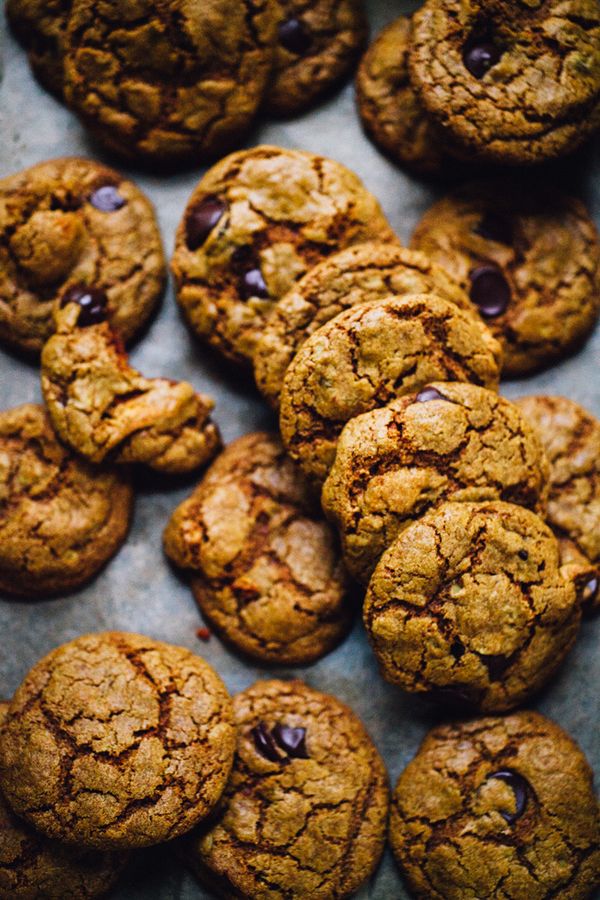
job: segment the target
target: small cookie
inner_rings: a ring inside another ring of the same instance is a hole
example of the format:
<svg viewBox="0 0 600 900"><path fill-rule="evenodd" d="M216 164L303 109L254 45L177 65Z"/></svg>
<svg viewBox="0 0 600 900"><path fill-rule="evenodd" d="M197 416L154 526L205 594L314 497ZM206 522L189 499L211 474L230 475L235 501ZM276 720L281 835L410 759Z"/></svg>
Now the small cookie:
<svg viewBox="0 0 600 900"><path fill-rule="evenodd" d="M138 0L134 3L106 0L100 6L92 0L73 0L64 45L65 99L97 139L108 148L136 161L141 157L158 163L193 157L194 162L226 153L245 135L260 104L272 66L277 12L275 0L186 0Z"/></svg>
<svg viewBox="0 0 600 900"><path fill-rule="evenodd" d="M221 445L219 432L209 415L214 406L212 399L196 392L191 384L163 378L147 379L130 366L125 351L106 319L106 296L102 290L73 288L63 298L64 307L55 314L56 332L44 346L41 359L41 379L42 391L53 426L61 440L92 462L100 463L108 458L115 463L142 463L156 470L172 474L189 472L209 461Z"/></svg>
<svg viewBox="0 0 600 900"><path fill-rule="evenodd" d="M582 612L587 615L597 613L600 609L600 563L594 564L581 552L576 544L568 538L557 534L558 538L561 567L568 576L574 583L582 608Z"/></svg>
<svg viewBox="0 0 600 900"><path fill-rule="evenodd" d="M411 246L423 252L444 269L464 288L505 351L504 373L510 375L528 374L563 357L589 335L600 312L600 240L596 228L583 204L577 199L558 192L548 184L546 190L511 181L475 183L462 187L437 203L425 214L414 233Z"/></svg>
<svg viewBox="0 0 600 900"><path fill-rule="evenodd" d="M92 578L124 542L128 530L133 504L133 490L123 470L93 467L70 452L56 438L45 410L40 405L28 404L0 413L0 590L26 597L38 597L73 590Z"/></svg>
<svg viewBox="0 0 600 900"><path fill-rule="evenodd" d="M332 649L348 631L352 618L348 579L343 568L335 536L321 514L297 468L289 461L277 436L256 432L233 441L213 464L192 496L176 509L165 532L165 552L178 565L193 572L192 588L202 613L223 638L243 652L262 661L283 664L304 664L314 661Z"/></svg>
<svg viewBox="0 0 600 900"><path fill-rule="evenodd" d="M483 900L506 898L558 898L562 900L587 900L600 883L600 824L591 768L577 744L555 723L536 712L524 711L504 717L491 717L438 726L428 733L415 756L400 777L393 794L389 838L394 854L414 897L448 900L471 897Z"/></svg>
<svg viewBox="0 0 600 900"><path fill-rule="evenodd" d="M503 499L545 514L548 489L549 464L536 434L519 408L494 392L469 384L438 382L427 386L417 393L394 400L387 406L370 411L349 421L344 428L337 444L335 460L323 487L322 502L324 513L339 529L347 568L361 583L366 584L382 554L402 531L427 511L445 501L476 502Z"/></svg>
<svg viewBox="0 0 600 900"><path fill-rule="evenodd" d="M394 236L376 199L367 191L357 176L339 163L311 153L268 146L261 146L230 155L206 173L193 193L178 231L172 269L176 283L178 300L194 332L232 361L249 364L266 317L275 304L307 270L339 249L371 239L394 240Z"/></svg>
<svg viewBox="0 0 600 900"><path fill-rule="evenodd" d="M594 0L475 0L457 5L456 0L428 0L413 16L413 34L409 60L411 80L425 109L478 159L507 164L535 163L573 151L600 125L600 5Z"/></svg>
<svg viewBox="0 0 600 900"><path fill-rule="evenodd" d="M93 286L105 290L111 324L126 342L142 330L162 293L166 274L161 239L152 204L137 187L114 170L91 160L76 158L58 158L29 168L0 180L0 338L13 346L37 353L53 330L52 316L64 293L75 287Z"/></svg>
<svg viewBox="0 0 600 900"><path fill-rule="evenodd" d="M513 504L496 501L485 503L444 503L405 529L382 556L371 578L364 606L364 622L383 677L409 691L428 694L443 701L454 698L486 712L504 711L515 707L544 685L562 663L577 636L582 611L573 583L560 568L558 543L551 531L534 512Z"/></svg>
<svg viewBox="0 0 600 900"><path fill-rule="evenodd" d="M43 834L65 843L101 849L144 847L167 841L188 831L209 813L220 797L229 776L235 748L235 730L230 699L220 678L204 660L185 649L133 634L110 632L82 636L53 650L29 672L14 696L0 738L0 773L2 789L13 810Z"/></svg>
<svg viewBox="0 0 600 900"><path fill-rule="evenodd" d="M500 348L485 326L471 314L432 294L419 294L362 303L340 314L317 330L302 346L286 372L281 396L280 425L283 442L292 457L314 481L323 483L334 460L336 444L345 423L357 415L388 403L397 397L412 393L432 381L469 381L495 390L498 383Z"/></svg>
<svg viewBox="0 0 600 900"><path fill-rule="evenodd" d="M68 20L68 3L50 3L46 0L6 0L6 15L15 34L27 52L31 68L42 85L60 98L63 90L63 77L64 36Z"/></svg>
<svg viewBox="0 0 600 900"><path fill-rule="evenodd" d="M383 762L358 717L336 698L316 691L300 681L260 681L233 698L238 734L236 762L216 822L184 839L184 856L200 879L221 897L280 897L289 900L330 900L351 896L374 871L383 850L388 810L388 784Z"/></svg>
<svg viewBox="0 0 600 900"><path fill-rule="evenodd" d="M375 241L357 245L337 253L311 268L274 306L257 340L254 356L254 369L257 386L273 407L277 409L285 372L302 343L324 324L346 309L368 300L382 299L392 295L416 294L432 292L464 309L473 309L465 292L452 281L445 271L431 263L423 254L403 248L398 244Z"/></svg>

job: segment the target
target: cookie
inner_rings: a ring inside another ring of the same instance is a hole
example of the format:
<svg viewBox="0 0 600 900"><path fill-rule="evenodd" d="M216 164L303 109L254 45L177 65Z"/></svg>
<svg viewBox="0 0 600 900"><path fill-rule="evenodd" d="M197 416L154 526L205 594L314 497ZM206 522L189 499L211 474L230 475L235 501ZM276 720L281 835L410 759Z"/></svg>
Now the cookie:
<svg viewBox="0 0 600 900"><path fill-rule="evenodd" d="M162 293L166 274L161 239L152 204L137 187L114 170L91 160L76 158L59 158L34 166L0 180L0 339L13 346L31 352L38 352L53 330L53 313L65 293L76 286L100 288L107 294L109 320L123 339L128 342L144 328Z"/></svg>
<svg viewBox="0 0 600 900"><path fill-rule="evenodd" d="M28 673L12 700L0 738L0 775L3 792L14 811L47 837L83 847L114 849L150 846L182 835L207 815L222 795L232 764L236 740L231 701L220 678L204 660L185 649L133 634L109 632L82 636L53 650Z"/></svg>
<svg viewBox="0 0 600 900"><path fill-rule="evenodd" d="M39 597L75 589L93 577L125 541L133 506L133 491L125 470L93 467L73 454L57 440L45 410L39 405L27 404L0 413L0 591L27 597Z"/></svg>
<svg viewBox="0 0 600 900"><path fill-rule="evenodd" d="M411 246L423 252L444 269L464 288L505 351L504 374L517 376L528 374L563 357L579 345L591 332L600 311L600 240L596 228L583 204L577 199L558 192L550 185L538 188L512 181L468 184L436 203L424 216L413 235Z"/></svg>
<svg viewBox="0 0 600 900"><path fill-rule="evenodd" d="M338 527L348 570L362 583L366 585L382 553L404 529L430 509L448 500L464 502L503 500L518 504L544 514L548 490L549 464L536 434L519 408L494 392L469 384L438 382L353 419L346 424L338 441L334 463L323 487L322 502L324 513Z"/></svg>
<svg viewBox="0 0 600 900"><path fill-rule="evenodd" d="M102 290L73 288L63 298L63 307L55 314L56 332L44 346L41 358L41 379L42 391L54 429L63 442L95 464L108 460L118 464L140 463L162 472L173 474L189 472L209 461L221 445L219 432L209 415L214 406L211 398L195 392L191 384L163 378L147 379L131 367L122 345L106 320L106 296Z"/></svg>
<svg viewBox="0 0 600 900"><path fill-rule="evenodd" d="M413 18L413 32L409 60L411 80L425 109L478 159L505 164L532 164L573 151L600 125L600 8L594 0L477 0L457 5L456 0L427 0Z"/></svg>
<svg viewBox="0 0 600 900"><path fill-rule="evenodd" d="M596 614L600 609L600 563L594 564L582 553L573 541L559 534L558 540L561 566L570 579L573 580L584 614Z"/></svg>
<svg viewBox="0 0 600 900"><path fill-rule="evenodd" d="M7 0L5 9L7 18L15 35L26 49L32 70L42 85L60 98L63 90L63 49L64 35L68 19L68 4L60 3L50 3L46 0Z"/></svg>
<svg viewBox="0 0 600 900"><path fill-rule="evenodd" d="M316 691L299 681L261 681L234 697L235 718L238 728L237 756L216 822L184 839L184 856L201 880L222 897L284 897L288 900L330 900L351 896L373 872L383 851L388 807L388 787L384 764L358 717L336 698Z"/></svg>
<svg viewBox="0 0 600 900"><path fill-rule="evenodd" d="M397 397L414 392L433 380L468 381L493 389L497 388L501 348L482 323L469 313L431 293L364 302L343 312L317 330L301 347L286 372L281 396L280 425L283 442L291 456L315 482L323 483L334 460L337 441L345 423L357 415L388 403Z"/></svg>
<svg viewBox="0 0 600 900"><path fill-rule="evenodd" d="M193 193L178 231L172 266L178 300L194 332L231 361L249 365L268 312L309 268L340 249L371 239L395 240L377 200L366 190L356 175L337 162L308 152L261 146L229 155L204 176Z"/></svg>
<svg viewBox="0 0 600 900"><path fill-rule="evenodd" d="M311 269L275 304L258 337L254 354L254 370L257 386L273 407L277 409L285 372L302 343L320 327L346 309L367 300L383 299L389 296L432 292L464 309L473 309L467 296L442 269L432 264L423 254L405 249L397 244L372 241L351 247L324 260Z"/></svg>
<svg viewBox="0 0 600 900"><path fill-rule="evenodd" d="M278 22L275 49L274 69L267 92L265 105L268 112L278 115L288 116L300 113L309 108L327 92L338 84L349 74L365 43L368 27L362 0L277 0Z"/></svg>
<svg viewBox="0 0 600 900"><path fill-rule="evenodd" d="M382 556L371 578L364 606L364 622L383 677L409 691L428 694L445 702L454 699L487 712L505 711L523 702L546 682L561 664L576 639L582 612L573 583L560 568L559 549L554 535L536 513L513 504L494 501L487 503L443 503L406 528Z"/></svg>
<svg viewBox="0 0 600 900"><path fill-rule="evenodd" d="M231 443L213 464L194 493L176 509L165 531L165 547L169 558L192 574L192 588L202 614L223 638L244 653L261 661L288 665L311 663L332 649L348 631L353 616L348 583L334 533L325 522L302 476L286 455L277 436L260 432L249 434Z"/></svg>
<svg viewBox="0 0 600 900"><path fill-rule="evenodd" d="M218 156L232 149L248 130L261 101L272 66L277 10L275 0L213 0L209 3L193 0L183 4L177 0L142 0L128 5L118 0L106 0L100 8L93 0L73 0L65 41L65 94L67 102L97 139L112 151L137 161L172 162L183 159L199 160Z"/></svg>
<svg viewBox="0 0 600 900"><path fill-rule="evenodd" d="M600 862L598 802L594 794L592 770L580 749L565 731L539 713L526 711L499 718L492 717L438 726L428 733L417 753L401 775L393 794L389 836L392 849L413 896L438 900L473 897L483 900L502 898L559 898L563 900L586 900L600 883Z"/></svg>

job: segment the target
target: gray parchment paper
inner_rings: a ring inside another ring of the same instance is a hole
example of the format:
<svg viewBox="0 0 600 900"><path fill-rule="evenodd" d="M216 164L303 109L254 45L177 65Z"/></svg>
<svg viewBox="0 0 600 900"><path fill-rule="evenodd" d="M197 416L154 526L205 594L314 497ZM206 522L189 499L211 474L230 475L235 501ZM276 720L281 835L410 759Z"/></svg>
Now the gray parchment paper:
<svg viewBox="0 0 600 900"><path fill-rule="evenodd" d="M0 597L0 694L9 698L28 669L48 650L84 632L107 629L134 630L199 651L217 669L233 693L271 672L240 661L213 636L209 643L200 643L195 634L201 622L190 592L171 570L162 555L161 532L172 510L190 491L194 482L175 486L165 479L141 483L131 534L119 554L90 586L65 598L36 603L16 602ZM310 150L336 158L356 171L379 199L401 238L407 242L415 223L441 189L413 179L384 159L362 134L355 110L353 86L349 85L319 108L292 121L259 123L247 144L268 143ZM424 733L436 720L432 710L381 681L359 623L344 644L322 661L306 669L276 670L276 675L302 677L311 685L339 696L361 716L387 763L392 785L413 755ZM0 87L0 176L52 157L70 154L89 155L120 167L91 143L73 115L40 89L29 72L25 56L8 33L2 13L3 77ZM170 288L150 330L132 351L132 361L143 373L190 380L197 388L216 396L216 417L226 442L253 429L273 426L271 415L250 386L206 359L202 348L184 328ZM585 621L578 644L560 674L537 701L535 707L556 720L578 740L600 779L600 620ZM600 415L600 333L600 328L579 355L527 381L507 383L501 389L510 397L530 392L563 393ZM208 897L164 848L143 853L127 875L114 897L170 900ZM189 196L202 171L193 169L163 178L131 168L127 170L156 204L167 255L172 251L175 230ZM570 164L552 169L552 180L581 192L600 224L600 141ZM0 349L0 408L40 399L38 370ZM359 896L389 900L408 896L388 851L378 873ZM372 34L402 12L412 11L418 4L399 0L368 0Z"/></svg>

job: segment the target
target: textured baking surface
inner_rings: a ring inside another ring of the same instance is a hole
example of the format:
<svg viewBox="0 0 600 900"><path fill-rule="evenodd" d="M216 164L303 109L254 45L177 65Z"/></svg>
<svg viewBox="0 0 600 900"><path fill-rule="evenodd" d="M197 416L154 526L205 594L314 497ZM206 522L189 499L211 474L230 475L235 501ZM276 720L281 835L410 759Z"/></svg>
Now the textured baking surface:
<svg viewBox="0 0 600 900"><path fill-rule="evenodd" d="M245 688L261 677L269 677L265 670L242 663L214 637L204 645L194 636L200 619L189 589L161 559L162 530L173 509L190 493L196 479L175 486L164 479L143 481L131 533L125 547L94 582L84 590L61 600L28 606L0 601L0 692L10 697L27 669L55 645L87 631L114 628L138 631L195 649L217 668L232 692ZM257 128L251 139L330 155L354 169L377 196L405 245L420 216L443 191L414 180L385 160L363 135L355 112L352 86L347 87L319 110L291 121ZM382 681L359 622L352 634L335 652L308 669L276 669L276 676L297 675L315 687L338 696L360 715L387 763L392 784L417 750L420 740L437 719L419 698L409 698ZM192 381L196 389L213 395L218 402L214 415L227 441L250 430L273 427L274 419L247 382L214 363L188 333L179 315L170 289L148 335L133 348L132 361L141 371ZM87 139L76 119L38 87L28 71L25 56L9 35L4 40L4 79L0 87L0 172L2 176L47 157L80 152L108 161ZM555 719L579 741L600 781L600 732L598 726L600 667L600 618L584 621L579 641L565 668L534 706ZM507 396L536 393L566 394L600 416L600 392L597 375L600 357L600 330L580 354L535 377L501 386ZM124 882L115 900L205 900L210 896L164 851L152 850ZM172 250L176 226L202 170L162 178L131 168L125 172L136 179L157 206L167 254ZM0 381L4 406L40 399L37 370L2 351L0 355ZM557 181L581 191L600 223L600 146L581 161L558 171ZM406 900L407 896L389 852L375 880L358 896L374 900ZM372 35L398 14L412 12L418 3L371 0L368 4Z"/></svg>

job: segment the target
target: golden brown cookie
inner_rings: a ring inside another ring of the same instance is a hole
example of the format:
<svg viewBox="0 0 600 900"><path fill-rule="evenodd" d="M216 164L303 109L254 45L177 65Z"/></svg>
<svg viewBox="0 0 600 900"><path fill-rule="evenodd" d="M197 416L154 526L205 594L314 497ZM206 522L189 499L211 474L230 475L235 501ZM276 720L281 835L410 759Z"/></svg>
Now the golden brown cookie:
<svg viewBox="0 0 600 900"><path fill-rule="evenodd" d="M401 775L393 795L389 837L394 854L414 897L436 900L520 898L570 900L587 900L600 884L600 825L592 772L583 752L564 730L538 713L526 711L499 718L485 718L438 726L428 733L417 753Z"/></svg>
<svg viewBox="0 0 600 900"><path fill-rule="evenodd" d="M440 268L432 264L423 254L403 248L398 244L373 241L351 247L324 260L312 268L275 304L258 337L254 357L255 379L260 390L273 407L277 408L285 372L302 343L324 324L349 307L368 300L382 299L391 295L415 294L432 292L464 309L474 310L465 292Z"/></svg>
<svg viewBox="0 0 600 900"><path fill-rule="evenodd" d="M544 685L562 663L577 636L582 611L573 583L560 567L558 542L548 527L534 512L510 503L495 501L487 503L444 503L405 529L380 559L371 579L364 606L365 626L384 678L412 692L426 693L445 702L454 698L486 712L506 711L518 705Z"/></svg>
<svg viewBox="0 0 600 900"><path fill-rule="evenodd" d="M184 834L208 814L221 796L231 769L235 746L235 730L230 699L220 678L206 662L188 650L134 634L108 632L82 636L53 650L28 673L12 700L0 738L0 777L4 794L15 812L46 836L65 843L101 849L117 849L150 846Z"/></svg>
<svg viewBox="0 0 600 900"><path fill-rule="evenodd" d="M538 188L512 181L476 182L460 188L432 206L417 226L411 244L441 266L464 288L505 351L504 373L511 375L527 374L559 359L579 345L590 333L600 312L600 237L585 207L579 200L556 191L555 187Z"/></svg>
<svg viewBox="0 0 600 900"><path fill-rule="evenodd" d="M184 856L200 879L221 897L285 898L289 900L332 900L351 896L373 872L383 851L388 809L388 787L384 764L358 717L336 698L316 691L299 681L261 681L234 697L235 718L238 728L237 756L216 821L184 838Z"/></svg>
<svg viewBox="0 0 600 900"><path fill-rule="evenodd" d="M584 614L596 614L600 609L600 563L594 564L581 552L576 544L568 538L557 534L558 538L561 566L574 583Z"/></svg>
<svg viewBox="0 0 600 900"><path fill-rule="evenodd" d="M0 180L0 338L12 346L37 353L53 330L52 316L64 293L75 287L95 287L106 292L110 323L126 342L142 330L162 293L166 274L161 239L152 205L140 190L116 171L94 161L80 158L59 158L34 166Z"/></svg>
<svg viewBox="0 0 600 900"><path fill-rule="evenodd" d="M470 384L436 382L418 392L395 400L388 405L352 419L345 425L337 444L335 460L323 487L322 503L325 514L339 529L347 568L363 585L367 583L381 555L404 529L430 509L447 500L466 502L506 500L545 514L548 489L549 465L537 435L517 406L492 391Z"/></svg>
<svg viewBox="0 0 600 900"><path fill-rule="evenodd" d="M64 35L68 20L68 9L71 3L60 0L11 0L7 0L5 9L8 20L15 34L27 52L31 67L41 84L48 90L61 98L63 87L63 52Z"/></svg>
<svg viewBox="0 0 600 900"><path fill-rule="evenodd" d="M249 364L268 313L278 301L309 268L344 247L371 239L394 240L394 236L376 199L367 191L357 176L339 163L311 153L268 146L261 146L229 155L204 176L193 193L178 231L172 268L176 283L178 300L194 332L234 362Z"/></svg>
<svg viewBox="0 0 600 900"><path fill-rule="evenodd" d="M412 393L432 381L469 381L493 389L497 388L501 350L485 326L470 313L430 293L364 302L343 312L317 330L302 346L286 372L281 397L280 424L283 441L291 456L315 482L323 483L334 460L336 444L345 423L359 414L384 405L397 397Z"/></svg>
<svg viewBox="0 0 600 900"><path fill-rule="evenodd" d="M495 162L515 164L534 163L572 151L600 125L600 5L594 0L470 0L458 3L454 0L427 0L414 16L410 60L411 80L420 100L430 114L476 157Z"/></svg>
<svg viewBox="0 0 600 900"><path fill-rule="evenodd" d="M336 537L325 521L303 477L287 457L277 436L261 432L249 434L231 443L209 469L196 491L176 509L165 531L165 551L174 562L192 573L192 588L203 615L226 641L260 661L282 664L307 664L329 652L347 631L353 618L348 580L340 558Z"/></svg>
<svg viewBox="0 0 600 900"><path fill-rule="evenodd" d="M209 461L221 445L219 432L209 415L214 406L212 399L195 391L191 384L162 378L147 379L131 367L122 345L106 320L106 305L104 292L93 289L82 293L70 291L62 300L67 304L55 314L56 332L43 347L41 377L42 391L54 429L62 440L80 454L96 464L108 459L116 463L142 463L160 471L173 474L189 472Z"/></svg>
<svg viewBox="0 0 600 900"><path fill-rule="evenodd" d="M125 470L94 467L77 457L57 440L46 412L40 405L27 404L0 413L0 591L28 597L42 597L53 593L70 591L92 578L119 548L126 537L133 506L133 491Z"/></svg>

